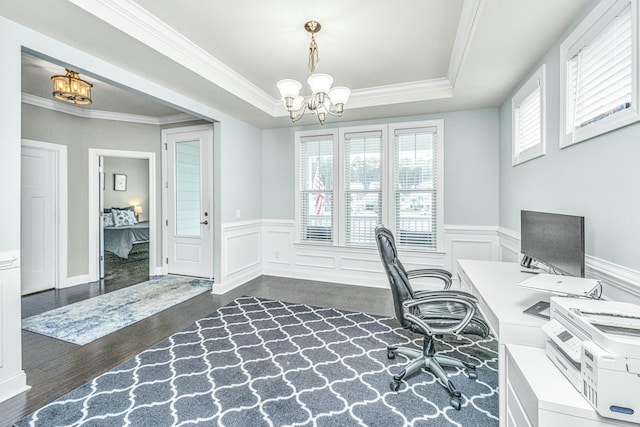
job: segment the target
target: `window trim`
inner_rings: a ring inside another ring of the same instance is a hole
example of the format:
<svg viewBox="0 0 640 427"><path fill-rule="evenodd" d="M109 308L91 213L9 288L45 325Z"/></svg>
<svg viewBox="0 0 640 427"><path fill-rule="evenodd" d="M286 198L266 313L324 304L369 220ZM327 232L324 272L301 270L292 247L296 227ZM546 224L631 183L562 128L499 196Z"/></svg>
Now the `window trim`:
<svg viewBox="0 0 640 427"><path fill-rule="evenodd" d="M559 145L561 149L631 124L640 120L639 101L638 48L639 50L638 35L638 25L639 21L638 14L639 7L636 1L624 0L601 0L589 14L572 32L560 46L560 108ZM592 41L599 32L611 22L615 15L612 11L617 10L631 2L632 38L632 106L624 111L614 114L584 128L577 131L573 129L567 129L567 107L569 86L567 82L568 76L568 63L573 52Z"/></svg>
<svg viewBox="0 0 640 427"><path fill-rule="evenodd" d="M294 230L295 236L292 242L297 243L328 246L334 246L340 237L339 227L337 221L337 213L335 208L332 215L332 221L333 241L309 240L304 240L301 238L302 232L302 225L300 189L301 184L300 167L301 143L305 137L320 137L325 136L330 137L333 141L333 179L334 187L333 192L334 204L340 190L336 188L338 176L338 171L336 165L336 161L338 158L338 129L323 130L303 131L299 131L295 132L295 141L294 145L295 161L295 225Z"/></svg>
<svg viewBox="0 0 640 427"><path fill-rule="evenodd" d="M346 177L345 144L344 143L346 134L370 133L381 132L381 183L380 181L382 203L381 220L384 225L388 206L388 188L387 184L388 180L387 175L388 173L386 165L388 161L387 157L388 147L388 126L385 124L382 125L367 125L339 128L339 143L340 174L339 181L333 182L339 182L340 190L340 203L338 207L339 214L337 215L339 219L340 237L337 245L345 247L361 247L366 248L375 247L375 241L373 245L362 245L346 242L346 224L347 218L346 205L346 187L345 189Z"/></svg>
<svg viewBox="0 0 640 427"><path fill-rule="evenodd" d="M444 206L445 202L444 185L444 165L445 123L444 119L430 120L389 124L389 138L387 158L390 159L387 175L388 195L387 212L387 218L389 226L393 229L395 234L400 233L396 228L396 208L395 203L396 197L395 184L394 179L396 170L395 157L395 132L398 130L406 130L422 128L435 127L437 136L436 154L437 158L436 165L437 170L436 175L437 182L436 189L436 249L427 248L423 248L413 245L402 245L398 244L398 247L404 250L418 250L426 252L444 252Z"/></svg>
<svg viewBox="0 0 640 427"><path fill-rule="evenodd" d="M430 120L356 126L350 127L301 131L295 132L294 144L295 166L295 205L294 244L336 247L372 250L372 245L345 244L346 197L345 192L345 151L343 142L344 134L380 131L382 136L381 161L382 223L388 225L396 233L395 197L395 131L425 128L436 128L437 138L436 157L437 178L436 191L436 249L411 245L397 245L404 251L412 251L426 253L444 253L444 206L445 202L444 185L444 151L445 140L444 119ZM329 136L333 139L333 189L334 207L332 223L334 237L332 242L302 240L301 235L302 226L300 190L300 167L301 143L304 137Z"/></svg>
<svg viewBox="0 0 640 427"><path fill-rule="evenodd" d="M518 91L514 96L512 100L512 166L520 164L546 154L546 64L543 64L527 81ZM518 112L524 101L532 95L539 88L540 92L540 140L534 145L520 152L518 117Z"/></svg>

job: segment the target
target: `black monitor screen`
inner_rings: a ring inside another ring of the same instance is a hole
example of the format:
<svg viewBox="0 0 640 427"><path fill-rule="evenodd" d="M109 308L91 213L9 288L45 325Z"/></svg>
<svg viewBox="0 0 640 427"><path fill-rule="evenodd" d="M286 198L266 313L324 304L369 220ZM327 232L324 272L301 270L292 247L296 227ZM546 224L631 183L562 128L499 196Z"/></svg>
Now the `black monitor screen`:
<svg viewBox="0 0 640 427"><path fill-rule="evenodd" d="M544 263L554 272L571 276L584 277L585 257L584 217L522 210L521 215L521 251L524 255Z"/></svg>

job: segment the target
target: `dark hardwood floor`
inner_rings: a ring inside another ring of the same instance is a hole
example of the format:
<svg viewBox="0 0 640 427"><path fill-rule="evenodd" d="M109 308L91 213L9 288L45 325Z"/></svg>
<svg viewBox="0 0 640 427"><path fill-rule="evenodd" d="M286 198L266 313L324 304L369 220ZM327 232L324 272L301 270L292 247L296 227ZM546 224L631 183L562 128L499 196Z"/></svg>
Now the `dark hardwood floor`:
<svg viewBox="0 0 640 427"><path fill-rule="evenodd" d="M197 320L206 316L240 296L246 295L391 316L393 315L393 301L389 290L305 280L299 280L268 276L261 276L223 295L214 295L208 292L179 304L84 346L80 346L26 331L22 331L23 364L30 390L0 404L0 426L7 426L39 408L125 361L171 335L184 329ZM48 291L24 297L22 303L22 318L122 288L147 279L130 275L65 289Z"/></svg>

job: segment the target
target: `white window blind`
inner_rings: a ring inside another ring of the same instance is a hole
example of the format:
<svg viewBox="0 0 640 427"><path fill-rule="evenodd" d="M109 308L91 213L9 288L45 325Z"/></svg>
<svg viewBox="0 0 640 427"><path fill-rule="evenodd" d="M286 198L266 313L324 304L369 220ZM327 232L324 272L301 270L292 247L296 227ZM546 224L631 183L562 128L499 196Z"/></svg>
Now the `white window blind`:
<svg viewBox="0 0 640 427"><path fill-rule="evenodd" d="M605 121L616 123L616 116L622 116L632 108L637 110L634 85L637 78L634 74L634 24L631 2L627 0L611 2L609 9L605 11L597 22L585 31L571 47L566 50L565 124L566 145L584 139L581 133L588 134L587 128L604 128L596 135L628 123L622 123L605 129Z"/></svg>
<svg viewBox="0 0 640 427"><path fill-rule="evenodd" d="M545 153L545 89L545 65L535 72L516 94L513 99L512 104L513 131L512 164L515 165L539 156Z"/></svg>
<svg viewBox="0 0 640 427"><path fill-rule="evenodd" d="M527 97L518 110L518 141L519 151L522 152L533 147L539 143L541 139L541 125L540 96L540 89L539 87L528 97Z"/></svg>
<svg viewBox="0 0 640 427"><path fill-rule="evenodd" d="M301 224L300 228L302 241L313 241L332 242L334 238L333 227L334 208L333 197L333 137L329 135L306 138L302 138L300 144L300 162L299 181L300 185L299 192L300 208L299 216Z"/></svg>
<svg viewBox="0 0 640 427"><path fill-rule="evenodd" d="M394 169L396 232L396 240L399 245L417 246L433 249L437 249L438 199L437 194L438 184L437 179L438 175L437 167L438 163L437 154L438 135L435 126L416 129L395 129L395 165Z"/></svg>
<svg viewBox="0 0 640 427"><path fill-rule="evenodd" d="M381 223L382 209L382 133L377 131L358 133L345 133L343 142L344 146L345 177L344 181L345 199L345 243L349 245L375 245L375 227Z"/></svg>

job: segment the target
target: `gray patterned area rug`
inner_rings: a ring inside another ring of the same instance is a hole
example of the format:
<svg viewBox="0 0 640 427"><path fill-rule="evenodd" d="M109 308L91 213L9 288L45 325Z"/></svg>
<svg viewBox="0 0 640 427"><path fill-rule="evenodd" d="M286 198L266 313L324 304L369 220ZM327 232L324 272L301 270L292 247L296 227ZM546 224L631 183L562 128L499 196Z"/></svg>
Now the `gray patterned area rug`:
<svg viewBox="0 0 640 427"><path fill-rule="evenodd" d="M472 381L461 371L450 371L452 380L463 394L462 410L458 411L449 406L449 394L430 373L420 373L410 377L397 393L390 390L391 372L398 372L406 362L404 358L387 359L386 344L421 346L421 338L400 328L394 319L359 313L246 297L242 297L189 327L18 422L16 426L243 426L498 426L498 401L497 344L495 339L442 341L438 343L442 352L478 364L478 380Z"/></svg>

